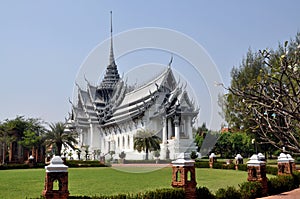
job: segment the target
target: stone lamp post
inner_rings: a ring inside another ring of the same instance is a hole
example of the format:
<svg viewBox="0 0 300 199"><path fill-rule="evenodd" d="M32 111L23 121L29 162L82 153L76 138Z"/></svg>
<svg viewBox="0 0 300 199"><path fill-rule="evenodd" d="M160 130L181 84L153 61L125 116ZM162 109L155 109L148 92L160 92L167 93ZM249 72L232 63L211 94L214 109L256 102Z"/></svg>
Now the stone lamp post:
<svg viewBox="0 0 300 199"><path fill-rule="evenodd" d="M197 198L196 193L196 183L197 185L195 174L195 164L194 160L180 159L175 160L177 161L172 161L173 166L172 167L172 187L181 188L185 189L185 198L188 199L195 199Z"/></svg>
<svg viewBox="0 0 300 199"><path fill-rule="evenodd" d="M67 199L69 195L68 186L68 166L64 165L62 160L60 156L54 156L50 162L50 165L46 166L45 165L46 173L44 189L41 194L47 199ZM54 183L58 183L58 189L57 187L56 191L53 185Z"/></svg>
<svg viewBox="0 0 300 199"><path fill-rule="evenodd" d="M290 154L280 153L280 155L278 157L278 175L291 175L292 173L295 169L295 164L294 160L291 156Z"/></svg>
<svg viewBox="0 0 300 199"><path fill-rule="evenodd" d="M215 153L211 153L209 157L209 164L210 168L213 168L214 161L215 163L217 159L216 160L216 156Z"/></svg>
<svg viewBox="0 0 300 199"><path fill-rule="evenodd" d="M247 163L248 176L247 180L250 181L256 181L261 183L263 188L262 192L264 196L265 194L266 196L268 188L267 187L266 166L265 157L262 155L261 155L253 154L250 159Z"/></svg>
<svg viewBox="0 0 300 199"><path fill-rule="evenodd" d="M239 164L243 164L243 157L239 154L237 154L235 158L235 169L238 170L238 166Z"/></svg>

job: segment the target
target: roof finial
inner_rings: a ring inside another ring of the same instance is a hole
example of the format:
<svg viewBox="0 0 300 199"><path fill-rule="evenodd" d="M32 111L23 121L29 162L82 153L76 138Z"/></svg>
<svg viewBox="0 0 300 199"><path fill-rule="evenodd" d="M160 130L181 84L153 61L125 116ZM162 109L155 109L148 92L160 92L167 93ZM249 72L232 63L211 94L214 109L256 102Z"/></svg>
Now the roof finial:
<svg viewBox="0 0 300 199"><path fill-rule="evenodd" d="M113 35L112 20L112 11L110 11L110 16L111 14L110 19L111 27L110 34L110 38L111 42L110 46L111 44L110 49L110 57L109 64L112 65L114 61L113 45Z"/></svg>
<svg viewBox="0 0 300 199"><path fill-rule="evenodd" d="M171 54L171 58L169 63L168 66L170 69L173 59L173 54Z"/></svg>

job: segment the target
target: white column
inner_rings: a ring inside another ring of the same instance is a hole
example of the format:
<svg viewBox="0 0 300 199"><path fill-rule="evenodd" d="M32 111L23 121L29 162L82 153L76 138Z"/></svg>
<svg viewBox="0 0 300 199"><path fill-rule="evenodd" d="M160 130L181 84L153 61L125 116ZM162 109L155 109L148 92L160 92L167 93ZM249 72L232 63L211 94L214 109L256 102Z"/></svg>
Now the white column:
<svg viewBox="0 0 300 199"><path fill-rule="evenodd" d="M193 139L192 127L191 116L188 116L186 122L187 136L188 134L189 139Z"/></svg>
<svg viewBox="0 0 300 199"><path fill-rule="evenodd" d="M125 139L125 144L124 149L128 149L128 134L126 134L124 135Z"/></svg>
<svg viewBox="0 0 300 199"><path fill-rule="evenodd" d="M179 122L179 118L175 117L174 123L175 125L175 140L179 140L180 138L180 128L179 130L180 127Z"/></svg>
<svg viewBox="0 0 300 199"><path fill-rule="evenodd" d="M94 125L90 124L90 141L91 142L87 143L90 147L89 146L89 150L93 150L94 146L94 135L93 126Z"/></svg>
<svg viewBox="0 0 300 199"><path fill-rule="evenodd" d="M167 130L168 134L167 132L168 138L166 139L171 139L169 138L173 135L172 128L172 123L171 119L167 119L166 122L167 120L168 129Z"/></svg>
<svg viewBox="0 0 300 199"><path fill-rule="evenodd" d="M134 139L132 133L130 136L130 150L132 150L133 152L134 148Z"/></svg>
<svg viewBox="0 0 300 199"><path fill-rule="evenodd" d="M162 143L165 144L167 143L167 124L166 119L164 116L162 122L163 127L162 138Z"/></svg>

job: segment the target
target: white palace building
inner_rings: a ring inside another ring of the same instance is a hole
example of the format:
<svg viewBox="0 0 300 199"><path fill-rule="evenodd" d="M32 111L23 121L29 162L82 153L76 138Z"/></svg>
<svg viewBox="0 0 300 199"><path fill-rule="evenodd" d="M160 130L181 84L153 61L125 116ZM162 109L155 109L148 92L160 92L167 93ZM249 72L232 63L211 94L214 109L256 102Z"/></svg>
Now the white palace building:
<svg viewBox="0 0 300 199"><path fill-rule="evenodd" d="M134 138L137 131L141 129L155 131L162 141L160 145L160 159L175 159L182 156L184 152L190 152L196 149L192 132L192 127L200 110L195 106L184 87L175 79L170 63L161 74L156 77L149 82L137 88L127 85L126 81L120 77L114 56L112 30L111 33L111 44L110 49L109 62L101 82L97 85L91 85L86 79L87 85L85 90L78 86L78 98L75 104L72 104L72 115L71 120L76 130L79 134L79 141L78 146L82 147L87 146L90 154L98 150L102 155L106 155L111 151L115 151L115 159L123 150L126 154L126 159L144 159L146 153L134 151ZM153 158L152 154L149 154L149 159Z"/></svg>

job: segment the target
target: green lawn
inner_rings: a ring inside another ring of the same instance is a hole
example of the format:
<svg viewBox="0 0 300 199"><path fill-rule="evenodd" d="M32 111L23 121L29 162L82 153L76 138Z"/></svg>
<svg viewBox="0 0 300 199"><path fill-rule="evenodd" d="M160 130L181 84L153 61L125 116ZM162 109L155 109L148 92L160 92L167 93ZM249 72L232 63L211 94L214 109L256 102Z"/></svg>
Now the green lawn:
<svg viewBox="0 0 300 199"><path fill-rule="evenodd" d="M147 190L153 190L159 188L171 188L171 177L172 169L169 167L146 173L132 173L120 171L110 168L73 168L69 169L69 190L71 195L86 195L90 196L99 195L108 195L120 193L134 193L143 192ZM27 198L39 197L43 189L45 173L45 169L29 169L25 170L0 170L0 199L13 198ZM198 186L205 186L214 192L221 187L232 186L238 187L238 184L246 181L247 177L247 173L242 171L210 169L197 169L196 172Z"/></svg>

